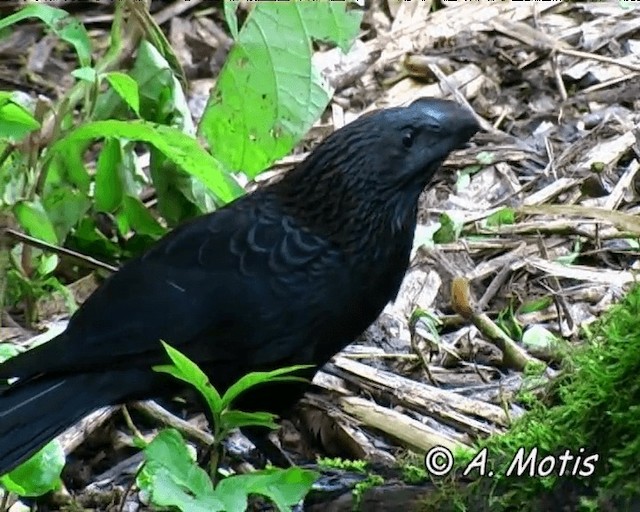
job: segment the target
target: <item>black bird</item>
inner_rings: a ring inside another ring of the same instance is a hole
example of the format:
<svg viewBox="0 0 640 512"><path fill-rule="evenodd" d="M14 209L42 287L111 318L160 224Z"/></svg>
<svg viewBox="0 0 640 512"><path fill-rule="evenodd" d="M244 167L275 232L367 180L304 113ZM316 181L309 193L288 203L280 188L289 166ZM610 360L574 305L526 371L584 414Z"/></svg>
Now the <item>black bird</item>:
<svg viewBox="0 0 640 512"><path fill-rule="evenodd" d="M73 315L66 330L51 341L0 364L0 379L18 378L0 393L0 475L16 467L51 439L98 407L134 400L172 396L177 386L175 379L151 370L151 366L168 362L159 340L164 339L197 363L221 392L247 372L274 369L295 364L313 364L307 378L363 332L377 317L386 304L395 298L409 262L419 196L449 152L465 145L479 128L471 111L450 101L422 97L406 107L391 108L367 114L329 136L300 164L279 181L244 196L218 210L181 225L107 279ZM242 408L283 413L298 400L305 389L290 383L277 392L248 394Z"/></svg>

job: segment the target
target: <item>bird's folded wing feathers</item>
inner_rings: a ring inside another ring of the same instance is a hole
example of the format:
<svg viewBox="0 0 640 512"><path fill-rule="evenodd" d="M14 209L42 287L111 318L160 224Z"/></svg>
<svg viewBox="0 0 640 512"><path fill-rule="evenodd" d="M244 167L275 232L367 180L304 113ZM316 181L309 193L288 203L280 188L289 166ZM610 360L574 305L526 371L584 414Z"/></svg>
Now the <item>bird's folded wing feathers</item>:
<svg viewBox="0 0 640 512"><path fill-rule="evenodd" d="M256 336L251 325L246 322L246 311L250 309L257 325L271 325L267 317L281 315L284 321L295 321L296 298L308 305L315 302L301 295L323 294L322 286L340 286L347 274L342 265L334 265L335 279L325 279L332 268L325 261L332 258L338 263L338 256L322 238L300 229L287 217L257 211L252 204L246 205L241 200L232 206L179 227L140 258L130 261L98 289L71 320L67 331L59 337L0 366L0 378L32 376L34 368L40 368L43 373L99 370L107 359L111 365L124 367L143 364L150 366L166 360L159 338L178 347L198 337L210 337L209 342L197 344L199 352L193 355L202 363L237 358L238 345L257 350L255 340L265 340L265 331ZM82 339L72 345L75 350L60 352L65 336ZM314 267L325 274L314 281ZM234 339L229 339L226 331L234 333ZM279 324L273 324L274 332L280 330Z"/></svg>

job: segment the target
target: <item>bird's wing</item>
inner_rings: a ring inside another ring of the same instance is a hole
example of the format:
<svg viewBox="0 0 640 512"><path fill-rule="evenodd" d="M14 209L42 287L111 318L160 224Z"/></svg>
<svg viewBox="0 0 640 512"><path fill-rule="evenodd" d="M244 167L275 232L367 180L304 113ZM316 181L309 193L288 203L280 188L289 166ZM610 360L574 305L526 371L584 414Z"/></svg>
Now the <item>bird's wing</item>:
<svg viewBox="0 0 640 512"><path fill-rule="evenodd" d="M341 307L340 291L349 275L339 261L339 256L325 240L299 228L291 218L280 214L273 206L257 197L248 196L227 207L181 226L160 241L146 254L127 263L99 287L73 316L66 331L57 338L6 362L0 368L0 378L33 376L40 373L89 371L109 367L150 366L166 360L159 338L182 350L199 363L222 363L235 360L244 350L246 362L256 365L286 358L287 333L314 328L300 323L317 322L326 309ZM317 307L328 296L336 297L335 303ZM332 295L323 290L327 286L336 287ZM318 312L311 319L309 309Z"/></svg>

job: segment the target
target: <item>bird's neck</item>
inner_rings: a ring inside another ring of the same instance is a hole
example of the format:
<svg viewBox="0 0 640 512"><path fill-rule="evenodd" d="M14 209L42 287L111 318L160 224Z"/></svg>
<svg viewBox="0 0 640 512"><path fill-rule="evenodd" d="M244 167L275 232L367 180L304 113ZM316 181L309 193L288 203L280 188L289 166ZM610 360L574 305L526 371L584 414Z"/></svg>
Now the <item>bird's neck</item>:
<svg viewBox="0 0 640 512"><path fill-rule="evenodd" d="M410 198L406 192L398 191L394 194L381 194L369 183L348 183L346 175L336 172L323 174L319 179L315 177L305 179L303 167L291 170L281 181L271 186L271 191L276 195L284 213L292 216L300 226L329 240L346 253L367 250L376 253L412 238L416 224L418 191ZM404 247L398 249L405 251Z"/></svg>

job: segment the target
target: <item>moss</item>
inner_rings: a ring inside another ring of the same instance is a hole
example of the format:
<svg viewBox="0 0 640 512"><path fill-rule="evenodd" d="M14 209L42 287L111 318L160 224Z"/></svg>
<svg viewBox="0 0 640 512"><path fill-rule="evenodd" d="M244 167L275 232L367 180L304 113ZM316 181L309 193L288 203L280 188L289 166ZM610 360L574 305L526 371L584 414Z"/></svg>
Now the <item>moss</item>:
<svg viewBox="0 0 640 512"><path fill-rule="evenodd" d="M350 471L365 474L366 478L355 484L352 491L353 503L352 509L356 511L360 510L362 499L367 490L380 485L384 484L384 478L377 474L367 471L369 466L367 462L363 460L350 460L339 458L321 458L317 461L319 467L339 469L346 471Z"/></svg>
<svg viewBox="0 0 640 512"><path fill-rule="evenodd" d="M411 464L406 464L402 466L402 478L404 482L411 485L415 485L426 482L428 480L429 476L427 472L424 468Z"/></svg>
<svg viewBox="0 0 640 512"><path fill-rule="evenodd" d="M480 443L472 456L467 452L457 454L456 479L439 482L440 492L425 506L425 510L489 510L493 511L582 510L627 510L640 502L640 416L640 287L635 287L620 304L612 308L591 331L585 331L583 346L568 357L562 376L552 384L545 402L552 400L554 405L548 407L528 396L532 409L512 426L508 433L490 438ZM540 469L548 469L555 460L554 469L546 476L506 476L506 470L519 452L522 461L533 460L532 451ZM467 476L475 479L469 484L464 482L463 470L471 459L481 448L486 448L488 468L495 473L492 477L479 477L476 471ZM561 458L564 454L567 461L563 466ZM550 455L556 458L542 460Z"/></svg>
<svg viewBox="0 0 640 512"><path fill-rule="evenodd" d="M359 511L361 505L362 499L366 491L374 487L382 485L384 483L384 479L379 475L369 474L366 479L356 484L352 492L353 496L353 511Z"/></svg>
<svg viewBox="0 0 640 512"><path fill-rule="evenodd" d="M340 469L349 471L353 471L361 473L365 473L369 464L363 460L350 460L339 458L319 458L318 461L318 466L320 467Z"/></svg>

